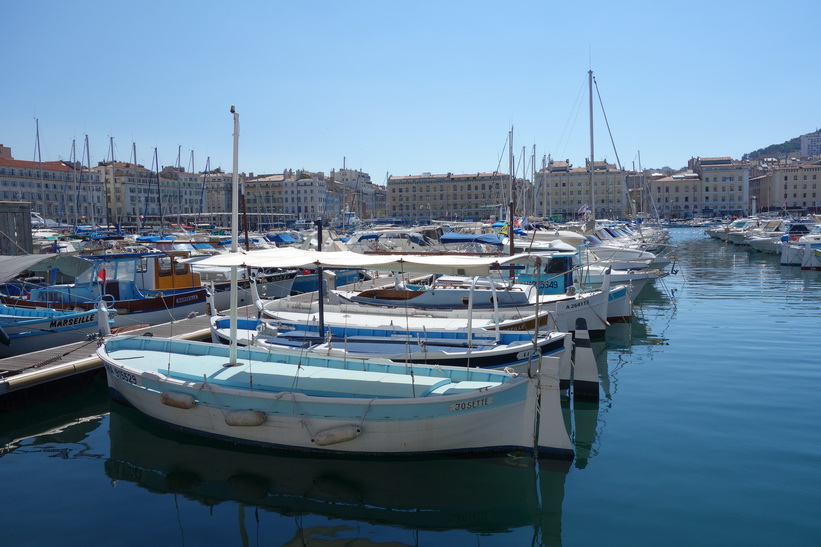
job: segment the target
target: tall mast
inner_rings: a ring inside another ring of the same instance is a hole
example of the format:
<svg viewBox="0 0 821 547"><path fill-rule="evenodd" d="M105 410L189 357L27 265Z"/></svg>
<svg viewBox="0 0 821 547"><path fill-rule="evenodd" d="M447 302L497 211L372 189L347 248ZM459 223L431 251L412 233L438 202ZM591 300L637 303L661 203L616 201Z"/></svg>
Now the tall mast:
<svg viewBox="0 0 821 547"><path fill-rule="evenodd" d="M512 125L509 134L509 167L510 171L509 184L510 187L509 192L508 215L508 228L509 250L510 257L514 255L513 226L514 199L513 195L514 187L514 167L513 144L513 127ZM511 278L513 275L513 270L511 270Z"/></svg>
<svg viewBox="0 0 821 547"><path fill-rule="evenodd" d="M589 115L590 149L590 162L589 167L590 173L589 177L591 194L590 215L592 222L595 222L596 215L595 208L595 190L593 173L594 175L594 148L593 125L593 101L592 88L593 74L592 69L588 71L589 87Z"/></svg>
<svg viewBox="0 0 821 547"><path fill-rule="evenodd" d="M537 209L537 204L538 192L536 189L536 146L534 142L531 158L531 173L533 185L533 196L532 207L531 211L535 216Z"/></svg>
<svg viewBox="0 0 821 547"><path fill-rule="evenodd" d="M205 166L205 170L203 174L202 182L200 192L200 199L199 206L196 218L195 229L196 229L198 224L200 224L200 220L203 210L205 193L206 189L207 178L210 168L210 157L207 157Z"/></svg>
<svg viewBox="0 0 821 547"><path fill-rule="evenodd" d="M239 127L239 114L235 111L235 107L232 105L230 111L232 113L234 122L233 163L232 186L232 216L231 231L232 241L231 252L237 252L238 240L238 228L239 222L238 218L239 212L238 205L239 193L238 189L239 185L238 178L238 153Z"/></svg>
<svg viewBox="0 0 821 547"><path fill-rule="evenodd" d="M72 139L72 146L71 160L72 164L72 191L74 195L74 230L77 232L79 207L79 186L77 181L76 156L76 140Z"/></svg>
<svg viewBox="0 0 821 547"><path fill-rule="evenodd" d="M231 234L231 253L238 253L238 218L239 214L238 207L238 160L239 124L239 115L232 104L230 108L233 118L234 131L233 136L233 162L232 185L232 211ZM237 310L238 292L237 288L238 278L238 266L231 266L230 311L230 336L231 340L229 358L229 366L237 363Z"/></svg>
<svg viewBox="0 0 821 547"><path fill-rule="evenodd" d="M91 177L88 178L87 185L87 194L89 197L89 205L88 205L90 225L93 227L97 225L96 218L96 209L94 192L93 191ZM84 148L86 156L87 164L89 171L91 167L90 152L90 148L87 134L86 133ZM84 167L81 160L81 179L82 177Z"/></svg>
<svg viewBox="0 0 821 547"><path fill-rule="evenodd" d="M542 209L542 217L547 217L546 212L549 188L547 187L548 183L546 165L546 155L543 155L542 164L542 186L543 190ZM551 196L551 200L550 215L552 218L552 193Z"/></svg>
<svg viewBox="0 0 821 547"><path fill-rule="evenodd" d="M525 198L525 183L527 179L526 164L527 166L526 157L526 148L524 145L522 148L522 154L520 163L522 167L522 173L521 178L523 182L519 189L519 197L518 201L519 205L519 215L524 216L527 211L527 201Z"/></svg>
<svg viewBox="0 0 821 547"><path fill-rule="evenodd" d="M181 220L182 196L182 190L181 186L182 182L181 171L181 145L178 145L178 153L176 165L177 170L176 174L177 178L177 200L178 204L177 219L177 226L178 230L181 230L182 223Z"/></svg>
<svg viewBox="0 0 821 547"><path fill-rule="evenodd" d="M160 172L160 168L157 151L157 146L154 149L154 163L156 167L156 177L158 197L157 199L158 205L159 227L159 233L161 237L164 233L163 225L164 217L162 205L162 192Z"/></svg>
<svg viewBox="0 0 821 547"><path fill-rule="evenodd" d="M43 183L42 162L40 145L39 130L39 120L35 118L36 126L35 158L33 159L38 162L38 175L40 182L40 186L43 187ZM49 216L45 210L41 212L47 217Z"/></svg>
<svg viewBox="0 0 821 547"><path fill-rule="evenodd" d="M105 185L106 213L106 220L107 226L111 226L111 193L113 193L114 185L114 172L115 168L114 164L115 160L114 151L114 146L113 135L110 138L110 165L106 168L104 172L111 175L109 180L106 176ZM118 217L115 222L118 226L119 230L120 219Z"/></svg>

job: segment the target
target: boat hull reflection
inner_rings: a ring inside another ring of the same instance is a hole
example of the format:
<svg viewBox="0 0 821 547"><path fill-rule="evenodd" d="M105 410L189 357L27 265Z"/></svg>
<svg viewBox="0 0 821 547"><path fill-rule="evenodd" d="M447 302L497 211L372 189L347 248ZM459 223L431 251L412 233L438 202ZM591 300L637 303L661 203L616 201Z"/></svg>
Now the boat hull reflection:
<svg viewBox="0 0 821 547"><path fill-rule="evenodd" d="M561 511L566 475L571 462L546 460L535 466L529 456L466 458L387 458L353 459L345 457L298 455L218 442L168 430L147 419L132 408L114 404L110 416L111 451L105 469L110 479L130 481L153 492L175 493L210 506L232 501L273 511L284 515L311 514L423 530L463 530L475 533L497 533L528 526L549 542L561 538Z"/></svg>

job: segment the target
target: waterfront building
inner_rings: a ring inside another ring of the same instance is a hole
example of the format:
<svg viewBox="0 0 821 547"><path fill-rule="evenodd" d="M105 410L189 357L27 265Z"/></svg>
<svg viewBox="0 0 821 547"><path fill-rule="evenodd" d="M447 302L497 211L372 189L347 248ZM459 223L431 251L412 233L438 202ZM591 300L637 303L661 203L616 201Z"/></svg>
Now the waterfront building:
<svg viewBox="0 0 821 547"><path fill-rule="evenodd" d="M27 201L34 204L34 211L40 213L43 217L53 219L66 225L93 223L104 221L105 205L105 195L102 182L99 174L78 162L58 161L27 161L14 159L10 148L0 146L0 201Z"/></svg>
<svg viewBox="0 0 821 547"><path fill-rule="evenodd" d="M269 174L256 176L250 174L246 178L243 186L244 190L245 206L251 230L265 230L285 226L288 217L284 214L284 190L285 174Z"/></svg>
<svg viewBox="0 0 821 547"><path fill-rule="evenodd" d="M319 219L327 220L325 207L328 189L328 185L323 172L312 173L307 171L298 170L295 172L290 170L283 182L283 212L298 220L306 220L311 221Z"/></svg>
<svg viewBox="0 0 821 547"><path fill-rule="evenodd" d="M359 170L355 170L344 168L331 172L331 178L334 183L336 193L341 196L341 211L348 211L355 214L361 219L375 217L378 207L377 203L378 189L371 181L370 175Z"/></svg>
<svg viewBox="0 0 821 547"><path fill-rule="evenodd" d="M751 179L750 188L751 196L755 198L758 211L783 211L794 214L814 214L821 213L821 160L800 162L788 161L762 163L758 166L755 177Z"/></svg>
<svg viewBox="0 0 821 547"><path fill-rule="evenodd" d="M398 176L389 176L386 189L387 195L387 211L389 216L421 223L432 219L462 221L476 221L493 218L506 218L509 200L510 176L503 173L437 174L426 173L420 175ZM516 199L530 184L517 178L514 189L514 202L519 205L527 203L526 199Z"/></svg>
<svg viewBox="0 0 821 547"><path fill-rule="evenodd" d="M642 202L641 210L650 217L675 218L691 218L699 215L703 208L703 185L700 176L692 170L668 175L655 173L645 178L645 193Z"/></svg>
<svg viewBox="0 0 821 547"><path fill-rule="evenodd" d="M627 202L627 172L605 161L592 162L592 187L591 180L590 161L586 160L584 167L573 167L569 160L549 160L545 168L536 173L535 179L539 184L536 194L534 215L572 220L588 210L593 210L597 218L624 218L628 215Z"/></svg>
<svg viewBox="0 0 821 547"><path fill-rule="evenodd" d="M749 184L750 166L748 161L735 161L729 157L715 157L713 158L691 158L688 163L688 168L699 175L702 185L700 189L698 199L701 209L701 216L719 216L730 215L741 216L748 215L751 210L751 205L749 193Z"/></svg>
<svg viewBox="0 0 821 547"><path fill-rule="evenodd" d="M189 173L178 167L165 167L158 173L139 164L111 161L100 162L94 169L104 183L106 199L106 214L101 223L115 226L140 228L144 225L158 225L161 215L166 223L193 222L197 216L208 212L203 189L203 174Z"/></svg>

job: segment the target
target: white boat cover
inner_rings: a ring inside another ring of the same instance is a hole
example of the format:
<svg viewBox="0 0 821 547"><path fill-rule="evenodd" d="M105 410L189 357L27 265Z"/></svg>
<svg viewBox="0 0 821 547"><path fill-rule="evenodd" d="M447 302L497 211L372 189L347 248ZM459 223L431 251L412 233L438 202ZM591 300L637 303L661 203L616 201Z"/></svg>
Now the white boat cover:
<svg viewBox="0 0 821 547"><path fill-rule="evenodd" d="M75 277L92 266L89 262L77 256L61 254L34 254L30 255L8 256L0 256L0 282L6 282L25 271L47 271L55 268L66 274Z"/></svg>
<svg viewBox="0 0 821 547"><path fill-rule="evenodd" d="M530 254L521 254L503 257L484 257L453 255L367 255L350 251L323 252L290 248L282 248L246 251L219 254L210 257L184 261L196 261L197 265L208 266L228 266L274 268L272 267L314 269L318 267L348 269L364 269L418 273L440 273L448 275L475 276L488 276L490 270L513 264L532 263L539 258Z"/></svg>

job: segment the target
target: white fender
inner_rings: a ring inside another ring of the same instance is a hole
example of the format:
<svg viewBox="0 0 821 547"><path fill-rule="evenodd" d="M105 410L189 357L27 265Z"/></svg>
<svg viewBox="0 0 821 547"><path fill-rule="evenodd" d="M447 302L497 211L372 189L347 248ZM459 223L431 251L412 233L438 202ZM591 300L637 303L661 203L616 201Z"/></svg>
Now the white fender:
<svg viewBox="0 0 821 547"><path fill-rule="evenodd" d="M161 403L167 406L183 409L191 409L195 403L195 399L193 395L174 391L161 392Z"/></svg>
<svg viewBox="0 0 821 547"><path fill-rule="evenodd" d="M357 437L361 434L361 428L357 425L348 424L339 426L324 430L314 435L312 442L319 446L324 446L349 441Z"/></svg>
<svg viewBox="0 0 821 547"><path fill-rule="evenodd" d="M258 426L263 424L266 419L266 414L263 412L255 410L237 410L227 412L224 419L226 424L232 426Z"/></svg>

